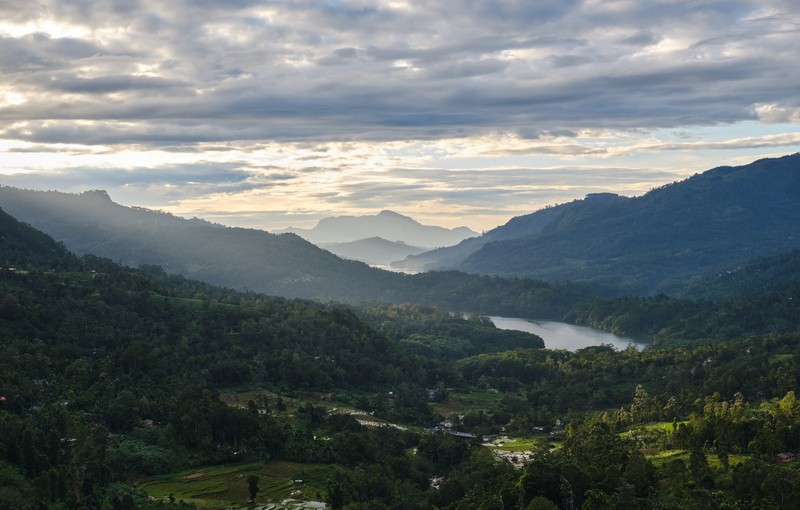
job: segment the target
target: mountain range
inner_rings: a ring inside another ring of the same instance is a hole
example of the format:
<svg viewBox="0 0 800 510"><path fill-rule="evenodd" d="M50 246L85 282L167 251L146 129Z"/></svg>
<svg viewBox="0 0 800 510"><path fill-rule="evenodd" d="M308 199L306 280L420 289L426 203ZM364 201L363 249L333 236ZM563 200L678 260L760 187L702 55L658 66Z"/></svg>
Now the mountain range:
<svg viewBox="0 0 800 510"><path fill-rule="evenodd" d="M404 243L407 245L429 249L457 244L462 240L479 235L465 226L449 229L437 226L424 225L411 218L389 210L385 210L375 215L355 216L341 216L325 218L319 221L315 227L310 229L290 228L279 231L275 233L294 233L318 246L352 242L375 237L379 237L387 241Z"/></svg>
<svg viewBox="0 0 800 510"><path fill-rule="evenodd" d="M442 272L414 275L405 275L373 268L361 262L344 260L293 234L272 234L259 230L227 227L196 219L185 219L162 212L123 206L112 201L106 192L97 190L74 194L51 191L36 191L0 186L0 207L15 218L27 223L51 236L77 255L94 254L128 266L160 266L164 271L224 287L286 297L356 303L370 301L433 304L456 310L486 313L558 317L574 303L592 293L591 289L570 285L554 286L541 281L521 280L513 281L454 272Z"/></svg>
<svg viewBox="0 0 800 510"><path fill-rule="evenodd" d="M661 292L685 292L681 285L760 258L800 249L800 153L737 167L720 167L632 198L603 193L520 216L481 236L465 240L453 247L431 251L406 259L426 269L452 269L482 275L531 278L551 283L576 282L624 293L646 295ZM505 308L525 308L526 299L541 305L556 291L546 283L470 277L462 273L409 276L390 273L342 259L293 234L272 234L258 230L226 227L195 218L186 219L161 212L118 205L103 190L76 194L23 190L0 185L0 208L54 237L76 254L92 253L129 266L160 265L167 271L218 285L285 296L342 301L382 300L395 302L416 299L457 309L484 310L502 301ZM386 211L376 216L406 225L417 224L413 220ZM349 218L343 222L357 224L366 220Z"/></svg>
<svg viewBox="0 0 800 510"><path fill-rule="evenodd" d="M95 254L129 266L158 265L168 272L194 278L216 285L283 296L330 300L348 298L354 300L373 298L385 285L386 273L357 262L343 260L292 234L275 235L255 229L231 228L197 219L185 219L162 212L123 206L112 201L106 192L95 190L78 194L24 190L0 186L0 207L13 216L50 235L76 254Z"/></svg>
<svg viewBox="0 0 800 510"><path fill-rule="evenodd" d="M411 246L401 241L392 242L377 236L370 238L341 243L322 244L318 246L342 258L350 260L357 260L373 266L388 268L392 263L426 251L426 248Z"/></svg>
<svg viewBox="0 0 800 510"><path fill-rule="evenodd" d="M510 220L505 224L488 231L481 235L466 239L455 245L438 248L415 255L411 255L400 261L392 263L392 268L414 272L456 268L461 264L471 255L479 250L488 243L538 235L542 233L544 229L566 211L587 204L601 204L627 199L618 195L610 193L597 193L588 195L585 199L549 207L537 211L531 214L515 217Z"/></svg>
<svg viewBox="0 0 800 510"><path fill-rule="evenodd" d="M406 268L430 270L453 269L474 273L537 278L549 281L570 281L589 282L635 294L650 294L662 291L682 281L750 260L800 248L800 221L797 216L800 205L800 153L778 158L764 159L739 167L720 167L653 190L640 197L627 198L610 194L595 195L519 217L477 238L467 240L456 246L412 256L401 264Z"/></svg>

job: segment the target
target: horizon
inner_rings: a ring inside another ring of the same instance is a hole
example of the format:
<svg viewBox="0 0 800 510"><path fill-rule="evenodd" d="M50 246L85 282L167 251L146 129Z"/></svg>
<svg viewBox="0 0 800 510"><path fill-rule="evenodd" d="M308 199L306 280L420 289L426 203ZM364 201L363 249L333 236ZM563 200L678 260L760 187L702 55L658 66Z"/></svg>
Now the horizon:
<svg viewBox="0 0 800 510"><path fill-rule="evenodd" d="M310 228L325 217L370 215L388 209L429 225L487 231L517 216L600 192L632 196L713 168L795 153L800 145L800 104L797 36L800 31L800 5L780 0L688 3L567 2L438 4L397 1L370 3L357 1L276 3L142 2L134 6L109 1L67 3L45 0L4 9L0 32L5 57L0 60L0 184L72 192L105 188L115 202L236 226L274 231L289 227Z"/></svg>

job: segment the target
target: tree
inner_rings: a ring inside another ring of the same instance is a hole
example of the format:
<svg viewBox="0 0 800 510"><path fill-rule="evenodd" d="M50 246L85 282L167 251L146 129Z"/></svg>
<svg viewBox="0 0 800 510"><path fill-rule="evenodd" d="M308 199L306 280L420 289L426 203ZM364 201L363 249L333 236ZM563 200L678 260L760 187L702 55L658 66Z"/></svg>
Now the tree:
<svg viewBox="0 0 800 510"><path fill-rule="evenodd" d="M653 467L639 450L631 450L623 475L623 480L632 486L636 497L647 497L655 487L656 483L655 471Z"/></svg>
<svg viewBox="0 0 800 510"><path fill-rule="evenodd" d="M558 508L551 500L543 496L535 496L526 507L526 510L557 510Z"/></svg>
<svg viewBox="0 0 800 510"><path fill-rule="evenodd" d="M252 503L255 502L256 497L259 490L258 484L260 479L257 475L252 474L248 475L247 479L249 496L250 496L248 503Z"/></svg>
<svg viewBox="0 0 800 510"><path fill-rule="evenodd" d="M631 414L635 422L643 422L652 418L653 412L656 406L653 400L641 384L636 386L633 402L630 409Z"/></svg>

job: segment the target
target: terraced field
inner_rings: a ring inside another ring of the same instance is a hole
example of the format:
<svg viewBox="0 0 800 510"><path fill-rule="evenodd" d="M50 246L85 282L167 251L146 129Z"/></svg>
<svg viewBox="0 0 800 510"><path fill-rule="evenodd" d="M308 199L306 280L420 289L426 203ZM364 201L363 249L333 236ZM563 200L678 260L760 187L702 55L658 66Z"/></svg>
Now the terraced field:
<svg viewBox="0 0 800 510"><path fill-rule="evenodd" d="M330 472L330 467L322 465L304 464L281 461L265 463L254 463L223 466L211 466L141 479L137 481L137 486L154 498L167 499L172 495L176 500L194 504L203 509L217 509L228 508L235 504L245 506L248 499L247 478L251 473L260 477L257 502L262 504L262 508L320 508L319 500L324 499L325 494L324 487ZM280 505L280 502L291 498L297 503Z"/></svg>

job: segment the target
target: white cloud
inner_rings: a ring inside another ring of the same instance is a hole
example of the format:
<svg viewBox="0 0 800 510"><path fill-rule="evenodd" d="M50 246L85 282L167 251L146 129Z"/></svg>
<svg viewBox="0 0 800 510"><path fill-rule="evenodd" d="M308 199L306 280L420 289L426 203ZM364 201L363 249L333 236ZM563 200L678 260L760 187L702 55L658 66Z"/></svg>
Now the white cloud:
<svg viewBox="0 0 800 510"><path fill-rule="evenodd" d="M786 107L775 104L762 104L754 105L755 112L760 121L767 123L791 123L800 124L800 107Z"/></svg>
<svg viewBox="0 0 800 510"><path fill-rule="evenodd" d="M605 188L636 194L672 172L697 171L765 149L796 148L800 130L799 5L789 0L623 1L416 2L412 1L235 0L231 1L8 0L0 8L0 173L57 176L66 185L105 183L125 190L128 201L161 199L164 206L224 215L224 207L266 215L263 202L283 218L289 210L311 217L329 211L352 212L391 202L408 212L453 211L487 222L486 205L494 202L500 216L601 188L601 182L583 173L558 173L557 168L603 168L610 172ZM214 181L207 165L218 165L242 180ZM655 168L631 182L614 168ZM459 170L443 180L433 179L424 169ZM160 169L179 180L164 183L152 173ZM549 182L543 170L575 180ZM199 173L194 185L174 171ZM496 168L537 169L530 173L496 172ZM395 168L420 169L399 176ZM550 184L531 185L531 175ZM281 173L291 179L269 179Z"/></svg>

